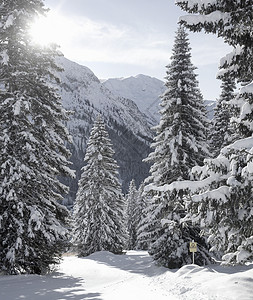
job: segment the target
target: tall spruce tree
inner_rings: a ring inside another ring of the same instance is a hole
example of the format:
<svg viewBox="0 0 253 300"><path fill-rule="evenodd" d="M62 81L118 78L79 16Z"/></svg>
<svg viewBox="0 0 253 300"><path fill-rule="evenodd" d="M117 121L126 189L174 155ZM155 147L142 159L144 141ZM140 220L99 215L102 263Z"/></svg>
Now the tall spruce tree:
<svg viewBox="0 0 253 300"><path fill-rule="evenodd" d="M129 191L126 197L127 201L127 207L126 214L128 234L128 249L138 249L147 250L148 248L147 244L142 242L140 238L142 234L140 227L141 227L144 216L144 212L146 205L144 194L144 183L142 182L138 189L136 188L135 181L131 180L129 187Z"/></svg>
<svg viewBox="0 0 253 300"><path fill-rule="evenodd" d="M232 111L233 109L233 105L232 103L235 97L235 88L236 88L234 80L227 74L222 77L221 92L220 96L217 101L217 105L215 109L214 120L213 118L212 125L211 140L210 145L211 143L211 148L212 156L215 157L219 154L221 149L234 139L234 131L231 123L230 122L231 118L233 115Z"/></svg>
<svg viewBox="0 0 253 300"><path fill-rule="evenodd" d="M189 179L190 170L193 166L203 164L203 159L208 155L208 151L206 143L207 121L205 114L205 109L194 70L196 69L191 62L191 56L188 35L182 26L177 31L170 64L167 71L166 84L167 89L162 97L161 108L161 117L160 124L155 128L157 133L155 141L152 146L155 150L149 156L146 161L153 163L151 167L151 177L146 181L150 184L146 187L147 197L151 199L146 212L146 223L142 229L146 231L142 238L151 244L149 252L160 264L170 268L176 268L191 262L191 258L188 249L188 243L193 239L198 239L198 230L185 222L180 222L185 215L184 204L182 198L185 192L182 188L168 193L163 193L163 186L172 182ZM204 250L199 252L195 262L201 263L205 263L206 257Z"/></svg>
<svg viewBox="0 0 253 300"><path fill-rule="evenodd" d="M126 215L127 222L128 238L127 249L132 250L136 248L137 232L137 217L136 213L137 203L137 194L138 194L134 179L130 183L128 193L126 197L127 206Z"/></svg>
<svg viewBox="0 0 253 300"><path fill-rule="evenodd" d="M180 7L193 15L181 17L181 22L193 31L199 31L203 29L208 33L214 33L223 38L225 42L233 47L233 51L221 60L222 76L228 74L238 82L241 86L236 100L239 113L233 120L236 125L236 132L240 138L233 143L221 149L220 155L215 159L207 161L203 169L199 171L202 180L193 184L201 186L200 190L196 192L189 203L190 213L195 219L199 221L209 237L213 250L222 252L224 263L243 263L253 259L253 210L252 187L253 171L252 167L253 153L253 124L253 80L252 76L253 64L252 44L253 16L252 1L230 1L220 0L203 2L191 0L192 1L176 1Z"/></svg>
<svg viewBox="0 0 253 300"><path fill-rule="evenodd" d="M109 251L116 254L122 253L126 242L126 229L124 217L124 213L125 203L118 177L118 167L116 162L113 158L114 153L110 139L105 127L105 125L100 116L99 116L95 122L91 132L89 140L87 145L86 154L84 159L85 163L79 184L76 201L74 207L74 240L77 246L79 256L86 256L97 251Z"/></svg>
<svg viewBox="0 0 253 300"><path fill-rule="evenodd" d="M66 156L70 155L63 142L71 140L63 123L67 118L67 114L62 108L60 99L55 89L48 85L49 77L53 81L57 80L52 72L57 68L54 62L54 57L58 52L52 48L40 48L32 45L28 33L30 23L39 14L45 14L44 2L37 0L25 0L23 1L1 1L0 10L1 14L0 31L0 78L1 82L0 99L0 128L1 132L0 143L0 270L9 274L26 273L40 273L48 271L51 264L59 261L61 252L64 248L67 232L66 228L68 212L63 206L58 203L61 199L61 194L68 190L58 181L57 176L71 174Z"/></svg>
<svg viewBox="0 0 253 300"><path fill-rule="evenodd" d="M137 233L136 238L136 249L147 250L148 250L149 247L148 242L143 239L143 234L145 237L145 233L146 217L145 213L147 206L147 199L144 190L145 186L144 182L142 182L139 187L139 188L137 192L137 198L136 217L137 222L136 229Z"/></svg>

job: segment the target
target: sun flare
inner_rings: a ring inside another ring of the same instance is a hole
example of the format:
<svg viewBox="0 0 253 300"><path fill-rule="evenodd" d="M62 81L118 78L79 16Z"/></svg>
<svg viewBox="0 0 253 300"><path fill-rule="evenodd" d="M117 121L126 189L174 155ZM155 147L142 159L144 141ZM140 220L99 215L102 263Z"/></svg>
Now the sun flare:
<svg viewBox="0 0 253 300"><path fill-rule="evenodd" d="M61 46L61 45L67 38L70 32L69 24L68 23L65 19L65 18L57 14L58 13L49 12L46 17L42 16L36 19L36 20L32 25L30 30L30 34L34 42L44 46L53 43L55 43Z"/></svg>

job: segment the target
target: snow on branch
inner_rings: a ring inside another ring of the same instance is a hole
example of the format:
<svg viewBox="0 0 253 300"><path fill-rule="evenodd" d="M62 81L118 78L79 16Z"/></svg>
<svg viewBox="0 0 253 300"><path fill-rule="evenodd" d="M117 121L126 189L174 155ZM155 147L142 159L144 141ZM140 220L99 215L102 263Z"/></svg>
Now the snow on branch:
<svg viewBox="0 0 253 300"><path fill-rule="evenodd" d="M179 19L179 21L183 21L187 23L189 25L196 25L200 23L215 23L220 22L221 19L224 23L225 23L229 21L230 15L231 14L226 12L224 13L220 11L215 11L207 15L191 15L181 16Z"/></svg>
<svg viewBox="0 0 253 300"><path fill-rule="evenodd" d="M245 138L238 140L231 144L223 148L221 152L223 153L221 154L226 154L228 151L232 149L237 150L243 150L241 149L250 150L253 146L253 137L247 137L249 138Z"/></svg>
<svg viewBox="0 0 253 300"><path fill-rule="evenodd" d="M240 89L240 94L244 94L245 93L249 94L253 94L253 80L251 83L245 86Z"/></svg>
<svg viewBox="0 0 253 300"><path fill-rule="evenodd" d="M151 191L164 192L171 192L174 190L189 190L192 192L190 193L195 193L201 189L203 189L208 186L214 181L216 180L215 175L213 173L213 177L209 177L204 179L200 181L192 181L188 180L182 181L177 181L173 182L170 184L166 184L162 186L157 186L153 184L150 184L145 187L144 191L147 192ZM221 177L217 174L217 179Z"/></svg>
<svg viewBox="0 0 253 300"><path fill-rule="evenodd" d="M237 56L241 55L242 51L243 53L244 48L243 46L237 45L233 50L233 51L229 53L224 57L220 59L219 65L220 69L218 73L217 74L217 78L221 77L226 73L229 71L237 71L238 67L238 65L234 64L235 61ZM225 68L223 67L226 66Z"/></svg>
<svg viewBox="0 0 253 300"><path fill-rule="evenodd" d="M195 6L202 7L206 8L207 7L210 5L214 4L218 1L216 0L188 0L187 2L187 6L191 9L195 7ZM179 0L175 0L175 4L182 2L182 0L181 1Z"/></svg>
<svg viewBox="0 0 253 300"><path fill-rule="evenodd" d="M207 191L203 193L197 195L193 195L192 197L192 201L195 202L201 202L205 199L218 199L222 201L223 203L227 202L229 193L230 187L226 186L222 186L218 188L210 191Z"/></svg>

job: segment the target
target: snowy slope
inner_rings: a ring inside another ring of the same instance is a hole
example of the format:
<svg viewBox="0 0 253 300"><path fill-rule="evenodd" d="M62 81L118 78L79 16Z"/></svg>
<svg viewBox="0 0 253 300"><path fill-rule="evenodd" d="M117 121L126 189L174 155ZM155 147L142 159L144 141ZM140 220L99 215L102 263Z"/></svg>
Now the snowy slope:
<svg viewBox="0 0 253 300"><path fill-rule="evenodd" d="M77 172L77 179L63 182L70 186L71 193L65 200L65 205L71 205L75 198L75 194L77 189L77 181L79 178L87 143L92 125L97 115L101 114L107 126L116 153L115 158L119 165L119 169L124 191L128 188L129 182L134 178L138 185L148 174L148 165L142 162L149 152L153 134L145 117L140 111L137 106L133 101L114 94L103 85L90 69L73 62L61 56L57 61L59 66L64 69L59 75L61 82L59 91L62 97L63 105L67 110L73 111L67 126L73 138L73 145L71 145L73 167Z"/></svg>
<svg viewBox="0 0 253 300"><path fill-rule="evenodd" d="M214 116L214 110L215 108L217 103L215 102L217 101L209 100L205 100L205 105L207 109L207 116L209 120L212 120Z"/></svg>
<svg viewBox="0 0 253 300"><path fill-rule="evenodd" d="M151 126L158 124L160 120L160 116L159 111L160 109L159 104L161 101L160 97L166 89L164 82L156 78L140 74L140 75L123 78L112 78L102 81L103 85L113 92L114 94L133 100L137 105L141 112L143 112L147 118L148 121ZM205 104L207 108L207 117L212 120L214 111L213 110L216 104L216 101L210 100L205 100Z"/></svg>
<svg viewBox="0 0 253 300"><path fill-rule="evenodd" d="M158 123L160 119L159 111L160 95L165 91L164 82L156 78L140 74L140 75L123 78L113 78L103 81L103 85L105 86L116 94L134 101L142 112L146 115L148 120L151 125L154 125Z"/></svg>
<svg viewBox="0 0 253 300"><path fill-rule="evenodd" d="M0 299L7 300L23 299L30 300L65 300L69 299L78 300L90 299L97 300L188 300L196 299L201 300L251 300L253 293L253 264L247 266L229 267L212 266L200 267L196 265L187 265L178 270L170 270L156 266L146 251L130 251L125 255L117 255L107 252L97 252L85 258L78 258L74 256L66 256L56 272L50 275L45 276L31 275L9 276L0 276Z"/></svg>
<svg viewBox="0 0 253 300"><path fill-rule="evenodd" d="M119 124L130 130L141 139L147 137L151 137L151 131L143 115L134 102L130 100L114 94L102 84L92 71L86 67L82 66L61 56L57 63L65 70L59 74L62 83L61 87L61 91L63 106L68 109L77 112L74 118L72 118L68 125L71 127L76 127L75 120L80 119L80 115L86 108L86 106L91 106L94 114L100 113L107 119L113 119Z"/></svg>
<svg viewBox="0 0 253 300"><path fill-rule="evenodd" d="M119 171L124 192L126 192L130 181L134 178L138 186L148 175L149 166L141 161L148 156L154 132L151 131L151 127L159 122L159 97L164 91L164 83L160 80L144 75L140 75L123 79L110 79L101 83L92 71L86 67L73 62L63 57L59 57L58 64L65 70L58 74L61 80L60 93L62 97L63 105L66 109L73 111L67 126L73 138L73 143L70 147L72 154L73 169L77 170L77 179L73 180L62 180L70 187L71 193L65 200L65 205L72 205L77 188L77 182L79 178L90 130L97 115L102 114L108 129L116 153L115 158L120 166Z"/></svg>

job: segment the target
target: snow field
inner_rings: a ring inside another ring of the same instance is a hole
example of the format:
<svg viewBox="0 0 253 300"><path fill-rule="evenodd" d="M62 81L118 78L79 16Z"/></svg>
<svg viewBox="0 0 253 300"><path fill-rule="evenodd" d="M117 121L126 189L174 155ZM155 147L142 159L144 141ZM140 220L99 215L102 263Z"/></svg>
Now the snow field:
<svg viewBox="0 0 253 300"><path fill-rule="evenodd" d="M164 290L159 288L154 280L155 277L166 270L165 268L159 268L154 266L152 259L148 256L146 252L136 251L130 251L125 255L115 255L106 251L102 252L98 252L89 256L86 258L66 257L60 269L63 273L75 277L87 278L85 280L84 288L91 292L100 294L100 297L95 299L108 300L143 299L150 300L157 299L162 300L167 298L168 293ZM172 295L171 300L178 299ZM78 264L78 268L74 269L73 266Z"/></svg>
<svg viewBox="0 0 253 300"><path fill-rule="evenodd" d="M129 251L124 255L115 255L108 252L104 251L95 253L85 258L79 258L75 256L65 256L62 263L53 274L45 276L31 275L9 276L0 276L0 300L19 300L23 299L30 300L120 300L188 300L192 299L203 300L252 300L253 290L253 263L246 266L229 267L213 266L200 267L196 265L188 265L183 267L178 270L169 270L163 267L157 267L146 251Z"/></svg>

